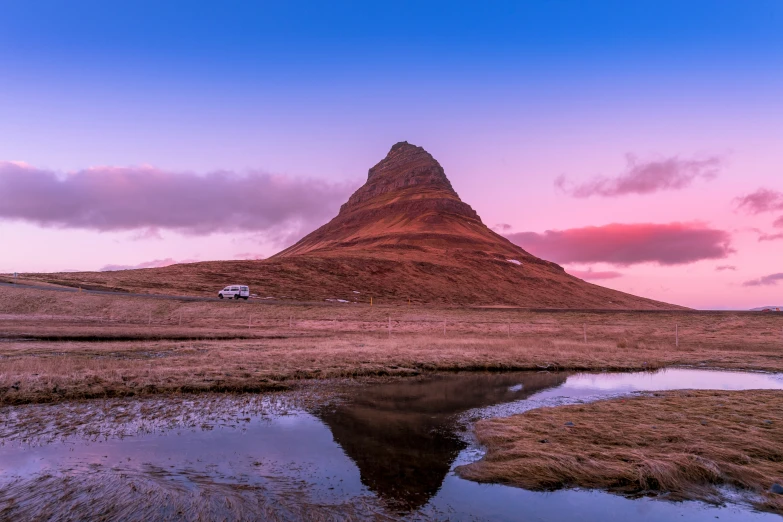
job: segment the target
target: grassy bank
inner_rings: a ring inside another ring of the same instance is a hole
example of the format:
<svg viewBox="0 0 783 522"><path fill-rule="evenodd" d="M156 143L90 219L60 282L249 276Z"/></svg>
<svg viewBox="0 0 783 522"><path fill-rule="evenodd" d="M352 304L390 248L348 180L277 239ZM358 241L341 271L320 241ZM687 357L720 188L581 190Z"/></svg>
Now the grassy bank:
<svg viewBox="0 0 783 522"><path fill-rule="evenodd" d="M293 330L286 334L262 339L202 340L110 341L91 342L76 340L63 342L15 341L0 343L0 405L84 398L138 395L172 392L225 391L248 392L281 389L300 379L379 375L413 375L428 371L484 370L638 370L685 365L733 368L780 369L780 358L770 359L773 353L758 349L726 349L703 347L674 351L663 345L637 345L627 350L618 349L616 342L598 341L584 343L549 337L519 339L473 335L398 335L391 338L359 333L309 333Z"/></svg>
<svg viewBox="0 0 783 522"><path fill-rule="evenodd" d="M780 348L783 337L783 317L768 314L535 312L510 309L439 308L420 306L374 306L347 304L263 304L251 302L189 302L44 291L0 287L0 405L82 398L208 391L260 391L285 388L298 379L383 375L409 375L427 371L484 370L638 370L677 366L783 371Z"/></svg>
<svg viewBox="0 0 783 522"><path fill-rule="evenodd" d="M759 508L783 514L783 496L769 492L773 483L783 483L783 391L683 391L660 393L649 396L603 401L590 404L539 409L507 418L484 420L476 425L477 438L489 450L481 461L457 469L464 478L478 481L509 484L529 489L554 489L564 487L600 488L624 493L667 492L672 499L722 500L721 486L732 486L750 494L750 501Z"/></svg>

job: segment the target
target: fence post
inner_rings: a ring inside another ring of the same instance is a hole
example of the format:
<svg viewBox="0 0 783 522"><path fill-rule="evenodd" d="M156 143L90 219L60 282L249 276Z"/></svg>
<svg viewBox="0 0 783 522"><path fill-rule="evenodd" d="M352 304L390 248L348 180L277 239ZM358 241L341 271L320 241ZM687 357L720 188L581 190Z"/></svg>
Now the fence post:
<svg viewBox="0 0 783 522"><path fill-rule="evenodd" d="M148 321L148 325L151 325L151 310L149 313Z"/></svg>
<svg viewBox="0 0 783 522"><path fill-rule="evenodd" d="M252 319L252 315L253 314L249 315L248 328L250 329L251 327Z"/></svg>
<svg viewBox="0 0 783 522"><path fill-rule="evenodd" d="M583 329L584 343L587 343L586 326L587 325L583 324Z"/></svg>
<svg viewBox="0 0 783 522"><path fill-rule="evenodd" d="M678 329L678 325L676 322L675 327L675 335L676 347L679 347L679 342Z"/></svg>

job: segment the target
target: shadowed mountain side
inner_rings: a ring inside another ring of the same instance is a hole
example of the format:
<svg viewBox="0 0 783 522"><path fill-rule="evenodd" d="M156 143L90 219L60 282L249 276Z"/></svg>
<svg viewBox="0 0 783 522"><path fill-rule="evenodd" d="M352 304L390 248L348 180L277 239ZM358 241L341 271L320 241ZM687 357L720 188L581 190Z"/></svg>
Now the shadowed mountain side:
<svg viewBox="0 0 783 522"><path fill-rule="evenodd" d="M486 227L473 209L458 197L440 164L422 148L401 141L394 145L386 157L369 171L367 182L350 197L333 220L271 258L263 261L220 261L177 265L161 268L103 273L31 274L25 277L45 281L139 292L213 296L226 284L246 284L261 297L290 298L301 300L337 299L368 302L370 295L382 303L406 302L463 305L505 305L535 308L653 309L677 309L681 307L635 296L591 284L568 274L557 264L537 258Z"/></svg>
<svg viewBox="0 0 783 522"><path fill-rule="evenodd" d="M439 490L454 459L466 445L455 433L455 416L467 410L526 398L538 391L565 383L566 374L531 373L510 375L484 374L467 377L458 375L442 376L413 383L408 382L367 388L348 403L316 413L330 428L336 441L359 467L362 483L392 505L401 509L416 509L427 503Z"/></svg>

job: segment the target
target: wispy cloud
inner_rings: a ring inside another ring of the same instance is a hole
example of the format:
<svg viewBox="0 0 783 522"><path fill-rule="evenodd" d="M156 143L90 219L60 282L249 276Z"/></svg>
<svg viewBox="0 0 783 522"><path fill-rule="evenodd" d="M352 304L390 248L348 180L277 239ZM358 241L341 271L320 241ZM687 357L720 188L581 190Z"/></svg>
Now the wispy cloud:
<svg viewBox="0 0 783 522"><path fill-rule="evenodd" d="M733 265L718 265L720 266L716 266L715 270L718 271L736 271L737 267Z"/></svg>
<svg viewBox="0 0 783 522"><path fill-rule="evenodd" d="M247 253L243 253L235 254L234 259L245 260L260 260L265 259L265 256L264 256L260 254L245 252Z"/></svg>
<svg viewBox="0 0 783 522"><path fill-rule="evenodd" d="M761 188L752 193L736 198L737 208L745 211L751 214L756 214L780 210L783 210L783 193L773 190L765 188ZM783 216L775 222L777 226L783 226Z"/></svg>
<svg viewBox="0 0 783 522"><path fill-rule="evenodd" d="M579 184L571 183L563 174L555 179L555 187L576 198L587 198L592 196L615 197L631 194L648 194L662 191L679 190L687 187L697 178L708 180L714 179L718 174L724 162L722 158L715 156L704 159L692 159L688 160L674 157L642 162L629 153L626 157L626 169L615 177L597 177L587 182Z"/></svg>
<svg viewBox="0 0 783 522"><path fill-rule="evenodd" d="M25 164L0 162L0 219L27 221L43 227L73 228L103 231L143 230L138 239L157 237L160 229L174 230L185 234L202 235L218 232L250 231L257 232L273 231L282 226L289 228L294 224L316 225L333 216L350 191L350 187L317 180L297 179L255 171L244 173L221 171L198 175L146 167L131 168L97 167L66 174L35 168Z"/></svg>
<svg viewBox="0 0 783 522"><path fill-rule="evenodd" d="M507 234L508 239L539 257L560 263L590 263L603 262L621 266L651 262L663 265L681 265L707 259L723 259L735 251L730 247L731 235L724 230L712 229L701 223L675 223L665 224L613 224L561 230L550 230L543 233L527 232Z"/></svg>
<svg viewBox="0 0 783 522"><path fill-rule="evenodd" d="M779 281L783 280L783 273L775 273L752 280L747 281L743 283L743 286L749 287L760 286L772 286L776 285Z"/></svg>
<svg viewBox="0 0 783 522"><path fill-rule="evenodd" d="M503 223L499 223L490 228L495 231L498 232L506 232L510 230L511 230L512 226L509 224Z"/></svg>
<svg viewBox="0 0 783 522"><path fill-rule="evenodd" d="M135 241L148 240L154 239L155 240L162 240L163 236L161 235L160 230L156 227L151 227L146 229L140 230L130 238Z"/></svg>
<svg viewBox="0 0 783 522"><path fill-rule="evenodd" d="M161 259L144 262L134 265L125 265L111 264L103 266L99 271L110 271L129 270L164 267L176 264L197 262L197 260L189 259L178 261L171 258L167 258L165 259Z"/></svg>
<svg viewBox="0 0 783 522"><path fill-rule="evenodd" d="M614 271L594 271L591 267L585 270L566 269L567 273L584 280L603 280L619 278L623 276L622 273Z"/></svg>
<svg viewBox="0 0 783 522"><path fill-rule="evenodd" d="M758 240L759 242L770 241L774 241L783 239L783 233L771 234L770 234L763 233L759 235Z"/></svg>

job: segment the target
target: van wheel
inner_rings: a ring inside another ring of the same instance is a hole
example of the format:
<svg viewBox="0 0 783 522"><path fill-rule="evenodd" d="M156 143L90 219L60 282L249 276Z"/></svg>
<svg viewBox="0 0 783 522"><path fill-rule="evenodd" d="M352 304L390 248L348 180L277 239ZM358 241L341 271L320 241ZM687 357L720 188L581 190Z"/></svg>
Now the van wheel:
<svg viewBox="0 0 783 522"><path fill-rule="evenodd" d="M243 297L243 299L247 301L248 299L248 297Z"/></svg>
<svg viewBox="0 0 783 522"><path fill-rule="evenodd" d="M240 299L240 295L238 294L237 294L234 296L235 300L239 300Z"/></svg>
<svg viewBox="0 0 783 522"><path fill-rule="evenodd" d="M219 298L222 299L224 298L223 294L219 294Z"/></svg>

